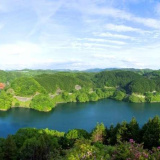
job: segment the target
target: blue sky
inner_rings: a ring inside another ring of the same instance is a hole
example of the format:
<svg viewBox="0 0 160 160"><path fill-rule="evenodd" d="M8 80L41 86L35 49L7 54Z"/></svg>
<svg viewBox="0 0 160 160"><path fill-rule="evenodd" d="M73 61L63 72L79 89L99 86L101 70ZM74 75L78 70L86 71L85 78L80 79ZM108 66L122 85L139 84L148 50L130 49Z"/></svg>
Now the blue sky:
<svg viewBox="0 0 160 160"><path fill-rule="evenodd" d="M110 68L114 67L121 68L145 68L160 69L160 0L0 0L0 69L21 69L25 68L40 69L78 69L80 70L92 68Z"/></svg>

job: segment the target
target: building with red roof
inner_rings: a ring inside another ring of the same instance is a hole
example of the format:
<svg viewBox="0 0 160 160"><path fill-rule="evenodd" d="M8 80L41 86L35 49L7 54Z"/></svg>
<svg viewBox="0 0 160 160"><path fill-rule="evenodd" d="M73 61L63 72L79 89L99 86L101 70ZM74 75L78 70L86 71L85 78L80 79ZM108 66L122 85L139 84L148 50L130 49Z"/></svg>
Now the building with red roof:
<svg viewBox="0 0 160 160"><path fill-rule="evenodd" d="M0 90L5 88L5 84L4 83L0 83Z"/></svg>

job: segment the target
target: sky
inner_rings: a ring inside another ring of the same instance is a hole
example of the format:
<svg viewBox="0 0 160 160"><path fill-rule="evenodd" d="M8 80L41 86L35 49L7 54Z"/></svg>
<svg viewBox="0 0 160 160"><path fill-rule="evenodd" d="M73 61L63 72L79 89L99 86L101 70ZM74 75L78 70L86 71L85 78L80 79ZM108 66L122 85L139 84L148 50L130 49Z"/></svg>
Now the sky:
<svg viewBox="0 0 160 160"><path fill-rule="evenodd" d="M64 69L81 70L93 68L137 68L141 69L145 68L156 69L160 69L160 0L0 0L0 69L4 70L29 68L30 69Z"/></svg>

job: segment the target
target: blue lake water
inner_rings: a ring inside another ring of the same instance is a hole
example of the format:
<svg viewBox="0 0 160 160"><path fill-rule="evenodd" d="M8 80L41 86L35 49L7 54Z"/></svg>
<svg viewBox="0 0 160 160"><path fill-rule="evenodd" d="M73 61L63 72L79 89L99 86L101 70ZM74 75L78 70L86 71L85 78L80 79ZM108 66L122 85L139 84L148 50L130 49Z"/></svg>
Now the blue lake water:
<svg viewBox="0 0 160 160"><path fill-rule="evenodd" d="M70 129L78 128L81 129L85 129L90 132L95 126L97 122L103 122L108 128L112 124L116 124L125 120L129 122L132 118L132 116L136 118L140 126L147 122L149 118L153 118L156 114L160 116L160 103L153 103L151 104L147 103L139 104L116 101L108 99L104 99L96 102L80 103L74 103L58 104L57 107L50 112L47 113L43 112L39 112L34 110L22 108L13 108L6 112L0 112L0 137L5 137L9 134L14 134L20 128L29 127L54 129L60 131L67 131Z"/></svg>

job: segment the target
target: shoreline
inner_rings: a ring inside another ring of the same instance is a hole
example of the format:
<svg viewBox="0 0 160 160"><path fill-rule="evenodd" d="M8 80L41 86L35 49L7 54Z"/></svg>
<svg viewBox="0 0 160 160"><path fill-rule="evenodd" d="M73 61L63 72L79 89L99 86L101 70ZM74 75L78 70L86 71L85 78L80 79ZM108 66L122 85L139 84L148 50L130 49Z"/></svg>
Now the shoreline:
<svg viewBox="0 0 160 160"><path fill-rule="evenodd" d="M83 103L92 102L96 102L103 99L111 99L115 101L120 101L130 103L140 104L145 103L160 103L159 101L147 102L130 102L123 100L118 100L111 98L103 98L99 99L97 101L93 101L79 102L75 101L71 102L56 102L56 105L52 108L51 109L51 110L46 111L42 111L31 108L27 106L11 106L10 108L6 109L0 109L0 111L4 112L9 110L13 108L23 108L30 109L41 112L49 112L53 110L58 104L73 103Z"/></svg>

